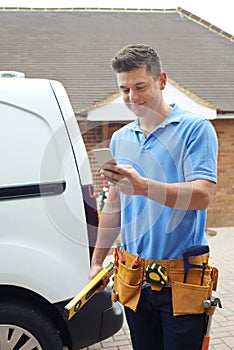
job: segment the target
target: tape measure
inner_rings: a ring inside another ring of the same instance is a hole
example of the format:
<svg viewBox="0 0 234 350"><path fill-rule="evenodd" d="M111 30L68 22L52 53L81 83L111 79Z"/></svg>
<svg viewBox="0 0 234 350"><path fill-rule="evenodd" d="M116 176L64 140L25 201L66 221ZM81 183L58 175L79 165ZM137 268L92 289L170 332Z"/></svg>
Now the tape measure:
<svg viewBox="0 0 234 350"><path fill-rule="evenodd" d="M145 271L145 277L147 282L150 283L155 284L166 285L167 281L168 281L168 277L166 273L166 268L158 264L154 263L148 265Z"/></svg>

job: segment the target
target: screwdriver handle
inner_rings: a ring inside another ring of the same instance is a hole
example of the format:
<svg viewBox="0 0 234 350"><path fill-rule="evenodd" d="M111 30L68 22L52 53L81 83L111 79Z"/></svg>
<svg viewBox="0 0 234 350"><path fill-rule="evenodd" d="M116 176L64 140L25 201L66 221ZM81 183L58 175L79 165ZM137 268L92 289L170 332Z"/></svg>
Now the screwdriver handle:
<svg viewBox="0 0 234 350"><path fill-rule="evenodd" d="M126 259L124 255L123 254L122 247L120 243L118 243L118 247L119 259L120 262L125 265L126 261Z"/></svg>
<svg viewBox="0 0 234 350"><path fill-rule="evenodd" d="M118 249L117 245L114 249L114 265L115 273L119 272L118 271L118 263L119 257L118 253Z"/></svg>
<svg viewBox="0 0 234 350"><path fill-rule="evenodd" d="M140 257L138 254L134 259L131 264L131 268L133 269L137 269L140 265L140 259L139 261Z"/></svg>

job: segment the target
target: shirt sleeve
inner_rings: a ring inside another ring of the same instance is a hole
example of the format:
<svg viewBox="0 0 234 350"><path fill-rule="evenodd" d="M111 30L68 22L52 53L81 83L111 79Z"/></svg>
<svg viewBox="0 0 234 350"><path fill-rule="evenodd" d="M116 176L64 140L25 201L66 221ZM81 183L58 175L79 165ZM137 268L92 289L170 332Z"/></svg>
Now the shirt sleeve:
<svg viewBox="0 0 234 350"><path fill-rule="evenodd" d="M194 127L187 140L186 145L186 150L184 160L184 175L186 181L190 181L198 179L205 179L217 183L217 165L218 143L216 134L215 130L213 126L207 119L201 121Z"/></svg>

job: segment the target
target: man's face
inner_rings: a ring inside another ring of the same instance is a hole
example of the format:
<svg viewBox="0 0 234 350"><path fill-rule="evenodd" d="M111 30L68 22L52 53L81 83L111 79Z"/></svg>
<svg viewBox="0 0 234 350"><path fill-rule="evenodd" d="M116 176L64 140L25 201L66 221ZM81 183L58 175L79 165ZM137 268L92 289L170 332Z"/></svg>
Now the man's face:
<svg viewBox="0 0 234 350"><path fill-rule="evenodd" d="M160 75L157 80L148 72L146 70L145 66L140 68L139 68L126 72L117 73L117 81L125 103L130 110L137 116L142 117L149 115L154 111L155 112L160 111L160 106L162 102L162 90L164 89L166 82L166 75L163 71Z"/></svg>

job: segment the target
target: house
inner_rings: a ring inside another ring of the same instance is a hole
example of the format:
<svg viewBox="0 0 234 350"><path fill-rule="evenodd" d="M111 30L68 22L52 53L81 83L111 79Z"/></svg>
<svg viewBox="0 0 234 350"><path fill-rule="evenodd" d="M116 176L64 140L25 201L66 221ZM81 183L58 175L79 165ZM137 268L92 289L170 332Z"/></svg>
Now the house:
<svg viewBox="0 0 234 350"><path fill-rule="evenodd" d="M140 42L149 44L159 52L164 68L168 75L168 83L164 97L170 102L175 101L186 108L207 116L215 127L219 139L218 180L214 198L208 210L208 227L227 226L234 226L234 160L233 156L234 138L234 37L182 8L161 10L151 9L92 9L80 8L62 9L0 8L1 43L0 58L1 70L11 70L24 72L27 77L47 78L61 81L67 91L84 137L91 161L97 193L101 191L103 185L96 175L97 167L90 150L100 144L107 145L113 131L134 118L121 102L116 82L116 78L110 67L110 58L126 44Z"/></svg>

